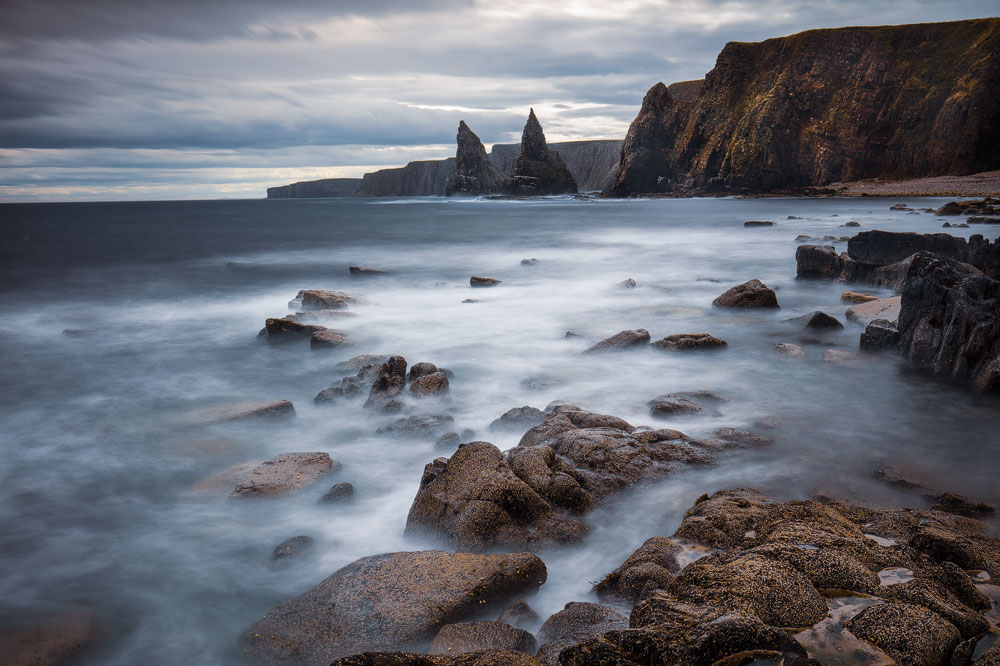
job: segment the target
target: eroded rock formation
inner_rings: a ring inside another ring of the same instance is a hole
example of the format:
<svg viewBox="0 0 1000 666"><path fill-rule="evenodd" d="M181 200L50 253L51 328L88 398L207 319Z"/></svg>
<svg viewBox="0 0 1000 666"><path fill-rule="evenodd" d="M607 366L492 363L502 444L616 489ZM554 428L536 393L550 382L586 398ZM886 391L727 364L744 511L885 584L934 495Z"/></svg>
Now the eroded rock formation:
<svg viewBox="0 0 1000 666"><path fill-rule="evenodd" d="M517 195L551 195L577 192L577 184L559 153L548 148L542 128L532 108L522 134L520 154L514 160L502 187L507 193Z"/></svg>
<svg viewBox="0 0 1000 666"><path fill-rule="evenodd" d="M491 162L480 139L464 121L460 121L457 136L457 147L455 167L455 173L447 178L446 193L449 197L456 194L475 194L494 193L500 191L504 178L504 173Z"/></svg>

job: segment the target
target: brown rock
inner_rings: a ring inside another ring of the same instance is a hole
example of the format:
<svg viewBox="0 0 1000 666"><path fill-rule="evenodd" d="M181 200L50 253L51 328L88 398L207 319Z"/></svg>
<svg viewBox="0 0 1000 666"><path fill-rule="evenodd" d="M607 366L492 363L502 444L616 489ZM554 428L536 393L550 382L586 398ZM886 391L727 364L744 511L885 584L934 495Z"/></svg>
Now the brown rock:
<svg viewBox="0 0 1000 666"><path fill-rule="evenodd" d="M87 611L53 615L35 623L4 627L0 631L0 659L4 666L62 666L75 662L102 639L103 631L96 617Z"/></svg>
<svg viewBox="0 0 1000 666"><path fill-rule="evenodd" d="M403 390L406 380L406 360L400 356L392 356L378 368L367 400L365 404L366 407L380 407L395 397Z"/></svg>
<svg viewBox="0 0 1000 666"><path fill-rule="evenodd" d="M347 294L340 292L324 290L301 290L293 301L288 306L295 310L296 305L292 305L297 301L301 301L301 309L305 311L329 309L341 309L352 303L356 302L355 298Z"/></svg>
<svg viewBox="0 0 1000 666"><path fill-rule="evenodd" d="M679 351L690 350L694 350L717 349L726 347L727 343L723 340L706 333L702 332L698 333L678 334L669 336L650 344L658 349Z"/></svg>
<svg viewBox="0 0 1000 666"><path fill-rule="evenodd" d="M806 354L804 350L797 345L790 343L776 343L773 348L778 355L788 358L805 358Z"/></svg>
<svg viewBox="0 0 1000 666"><path fill-rule="evenodd" d="M534 654L537 648L536 640L532 634L500 621L481 621L450 624L444 625L434 638L428 650L429 655L452 655L487 650L507 650L530 654Z"/></svg>
<svg viewBox="0 0 1000 666"><path fill-rule="evenodd" d="M627 629L629 619L608 607L586 602L569 602L562 610L548 618L538 632L538 639L542 644L536 656L541 662L554 666L559 663L559 654L562 649L576 644L588 638L611 631Z"/></svg>
<svg viewBox="0 0 1000 666"><path fill-rule="evenodd" d="M790 322L807 330L839 330L844 328L843 324L835 318L822 311L816 311L806 315L788 320Z"/></svg>
<svg viewBox="0 0 1000 666"><path fill-rule="evenodd" d="M315 546L314 538L303 535L287 539L281 543L273 550L270 561L271 567L277 569L283 569L298 563L313 553Z"/></svg>
<svg viewBox="0 0 1000 666"><path fill-rule="evenodd" d="M280 454L258 466L237 482L233 493L233 497L255 497L278 496L295 492L311 485L331 471L340 468L341 464L330 457L326 452L309 452L307 453L286 453Z"/></svg>
<svg viewBox="0 0 1000 666"><path fill-rule="evenodd" d="M524 600L520 599L510 605L499 617L498 621L506 623L516 628L525 629L536 626L541 619L537 612L533 609Z"/></svg>
<svg viewBox="0 0 1000 666"><path fill-rule="evenodd" d="M712 304L718 307L739 308L779 308L775 292L767 287L759 280L754 279L732 288L715 299Z"/></svg>
<svg viewBox="0 0 1000 666"><path fill-rule="evenodd" d="M443 625L502 602L516 595L535 590L546 578L545 566L539 558L528 553L477 554L422 551L381 554L363 558L337 571L309 592L277 606L242 636L243 648L263 663L293 663L305 666L324 666L337 657L373 650L422 649Z"/></svg>
<svg viewBox="0 0 1000 666"><path fill-rule="evenodd" d="M853 634L874 644L900 664L908 666L946 666L953 651L962 638L955 627L935 613L907 603L890 603L868 607L845 624Z"/></svg>
<svg viewBox="0 0 1000 666"><path fill-rule="evenodd" d="M417 396L441 395L448 391L449 385L449 380L447 375L442 372L434 372L432 374L421 376L414 380L410 387L410 392Z"/></svg>
<svg viewBox="0 0 1000 666"><path fill-rule="evenodd" d="M268 318L265 322L265 328L259 332L258 338L264 338L271 343L282 343L302 339L309 339L315 333L326 331L326 327L313 324L305 324L286 318Z"/></svg>
<svg viewBox="0 0 1000 666"><path fill-rule="evenodd" d="M874 295L851 291L844 291L841 295L841 302L848 303L864 303L879 300L879 297Z"/></svg>
<svg viewBox="0 0 1000 666"><path fill-rule="evenodd" d="M432 374L439 371L438 367L434 364L429 362L420 362L411 366L409 372L409 379L411 382L423 376Z"/></svg>
<svg viewBox="0 0 1000 666"><path fill-rule="evenodd" d="M347 482L342 482L333 485L320 499L318 503L323 504L343 503L348 502L354 497L354 489L353 485Z"/></svg>
<svg viewBox="0 0 1000 666"><path fill-rule="evenodd" d="M637 284L635 280L631 278L627 278L627 279L615 285L617 289L632 289L637 287Z"/></svg>
<svg viewBox="0 0 1000 666"><path fill-rule="evenodd" d="M353 344L353 341L349 338L341 331L328 329L320 331L314 331L310 337L310 347L313 349L334 349Z"/></svg>
<svg viewBox="0 0 1000 666"><path fill-rule="evenodd" d="M680 568L676 556L682 551L682 547L672 540L664 537L652 537L645 542L625 560L625 562L596 585L594 589L599 597L616 597L635 603L648 596L656 589L665 589Z"/></svg>
<svg viewBox="0 0 1000 666"><path fill-rule="evenodd" d="M594 345L582 353L593 353L610 351L614 351L636 346L644 346L650 342L650 333L644 329L637 329L633 330L624 330Z"/></svg>
<svg viewBox="0 0 1000 666"><path fill-rule="evenodd" d="M540 666L541 662L526 653L503 650L488 650L459 655L449 656L399 652L368 652L335 660L330 666Z"/></svg>
<svg viewBox="0 0 1000 666"><path fill-rule="evenodd" d="M453 417L446 415L433 415L416 415L400 418L390 424L378 428L376 432L383 435L411 437L424 437L432 435L453 425L454 421Z"/></svg>
<svg viewBox="0 0 1000 666"><path fill-rule="evenodd" d="M646 404L650 407L650 415L657 418L664 418L674 416L680 414L689 414L703 411L703 407L688 399L676 397L672 395L664 395L653 399Z"/></svg>
<svg viewBox="0 0 1000 666"><path fill-rule="evenodd" d="M846 311L846 317L851 321L866 326L877 318L894 322L898 320L901 307L901 299L898 297L882 298L854 305Z"/></svg>

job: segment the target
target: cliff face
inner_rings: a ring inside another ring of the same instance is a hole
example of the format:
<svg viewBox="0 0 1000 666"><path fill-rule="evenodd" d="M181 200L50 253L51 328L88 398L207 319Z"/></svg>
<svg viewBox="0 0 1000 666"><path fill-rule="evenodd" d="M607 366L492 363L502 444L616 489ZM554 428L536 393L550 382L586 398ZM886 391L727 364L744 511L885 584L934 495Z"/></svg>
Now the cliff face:
<svg viewBox="0 0 1000 666"><path fill-rule="evenodd" d="M515 195L547 195L577 192L577 184L558 152L549 150L540 124L532 108L522 134L519 156L514 159L503 186L506 192Z"/></svg>
<svg viewBox="0 0 1000 666"><path fill-rule="evenodd" d="M272 187L267 189L267 199L292 198L312 198L356 196L363 179L351 178L334 178L311 181L305 181L283 186Z"/></svg>
<svg viewBox="0 0 1000 666"><path fill-rule="evenodd" d="M559 153L577 184L579 191L602 191L613 185L623 141L619 140L595 140L552 143L548 144L551 149ZM505 172L509 171L515 159L520 152L520 143L515 144L493 144L489 156L491 161L500 169Z"/></svg>
<svg viewBox="0 0 1000 666"><path fill-rule="evenodd" d="M459 193L476 194L496 192L500 189L504 178L503 172L491 162L480 139L462 120L459 126L457 136L456 172L447 178L446 191L447 196Z"/></svg>
<svg viewBox="0 0 1000 666"><path fill-rule="evenodd" d="M728 43L694 96L695 81L668 88L659 82L648 92L624 142L612 194L769 191L878 177L899 178L963 174L1000 169L1000 18L946 23L816 30L757 43Z"/></svg>
<svg viewBox="0 0 1000 666"><path fill-rule="evenodd" d="M447 179L456 172L456 158L449 158L444 160L414 161L401 168L383 169L375 172L364 174L358 196L420 196L445 195Z"/></svg>

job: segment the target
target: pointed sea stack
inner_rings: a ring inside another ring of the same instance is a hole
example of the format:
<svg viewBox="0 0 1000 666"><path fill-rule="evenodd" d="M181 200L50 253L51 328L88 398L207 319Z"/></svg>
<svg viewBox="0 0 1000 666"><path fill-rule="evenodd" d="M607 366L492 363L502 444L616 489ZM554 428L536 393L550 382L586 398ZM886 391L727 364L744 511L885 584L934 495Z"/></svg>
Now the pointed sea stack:
<svg viewBox="0 0 1000 666"><path fill-rule="evenodd" d="M448 178L446 186L446 195L451 196L455 194L476 194L495 193L501 190L504 180L504 174L489 159L481 140L462 120L459 126L457 136L456 173Z"/></svg>
<svg viewBox="0 0 1000 666"><path fill-rule="evenodd" d="M503 187L507 193L517 195L546 195L572 193L577 193L577 184L559 153L548 149L542 128L532 108L522 134L520 153L513 163Z"/></svg>

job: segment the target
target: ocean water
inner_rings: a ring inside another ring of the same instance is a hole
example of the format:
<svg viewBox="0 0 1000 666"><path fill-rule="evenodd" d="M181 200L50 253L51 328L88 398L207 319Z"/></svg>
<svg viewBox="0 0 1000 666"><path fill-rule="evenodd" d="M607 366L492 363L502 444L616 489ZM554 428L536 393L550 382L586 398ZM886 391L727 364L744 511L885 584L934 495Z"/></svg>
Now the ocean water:
<svg viewBox="0 0 1000 666"><path fill-rule="evenodd" d="M446 367L456 373L446 399L409 400L407 413L445 413L502 449L516 445L521 433L490 433L488 423L513 407L565 400L639 424L662 424L698 437L724 425L756 430L765 421L774 444L728 455L712 467L693 469L626 493L588 516L591 534L577 546L543 551L550 578L530 603L545 617L570 601L591 600L590 587L651 535L670 535L700 493L747 485L787 500L821 493L894 506L929 507L923 493L890 487L871 473L882 462L909 470L937 489L1000 502L1000 400L931 378L890 354L865 356L859 363L824 364L823 349L856 350L861 327L845 320L839 283L795 280L795 236L849 235L860 230L939 232L942 218L890 210L886 199L450 200L432 198L0 205L0 440L0 624L82 607L99 615L110 633L85 664L241 664L237 635L278 602L303 592L340 567L367 554L428 547L401 534L425 463L453 451L434 447L434 439L386 439L374 430L397 417L363 411L363 397L325 406L313 405L314 394L342 376L333 366L358 353L389 353ZM344 466L328 479L290 498L246 502L227 498L229 488L199 492L195 484L234 464L266 459L284 451L326 451ZM321 352L302 345L271 346L255 338L266 317L288 314L288 302L303 287L346 291L362 299L337 326L356 341L353 347ZM717 353L666 353L651 349L583 356L582 349L620 330L643 327L657 338L702 330L727 340L730 347ZM298 414L292 419L191 425L192 410L238 401L291 399ZM659 394L701 389L730 397L718 410L654 423L645 402ZM777 289L780 311L713 310L711 301L726 289L754 277ZM267 566L277 543L301 533L316 538L318 557L281 572ZM844 320L845 331L803 334L784 320L818 309ZM353 483L357 500L351 505L319 506L316 498L339 480ZM770 348L783 340L802 345L809 356L799 362L776 357ZM388 269L389 275L353 279L346 268L354 263ZM470 275L498 276L500 287L470 289ZM902 199L916 207L938 207L944 199ZM774 228L743 228L745 220L774 220ZM534 392L523 383L534 376L551 383ZM988 227L950 230L954 234L999 233ZM636 289L615 288L628 277Z"/></svg>

